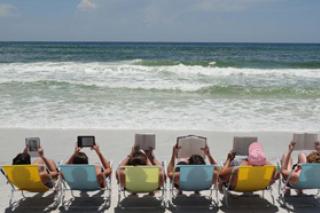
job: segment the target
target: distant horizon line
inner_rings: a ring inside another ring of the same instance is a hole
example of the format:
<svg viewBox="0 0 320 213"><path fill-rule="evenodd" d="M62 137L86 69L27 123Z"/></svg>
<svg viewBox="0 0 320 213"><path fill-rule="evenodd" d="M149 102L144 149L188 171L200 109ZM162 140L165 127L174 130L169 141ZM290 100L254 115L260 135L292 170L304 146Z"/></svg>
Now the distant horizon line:
<svg viewBox="0 0 320 213"><path fill-rule="evenodd" d="M13 41L5 40L0 40L0 43L14 43L12 42L21 43L28 43L26 42L33 43L161 43L165 44L176 43L182 43L180 44L188 43L211 44L209 43L215 44L213 43L219 44L217 43L224 44L233 44L237 43L242 44L320 44L320 42L283 42L279 41L273 42L259 42L239 41L189 41L83 41L79 40L75 41L63 40L64 41L50 40L11 40Z"/></svg>

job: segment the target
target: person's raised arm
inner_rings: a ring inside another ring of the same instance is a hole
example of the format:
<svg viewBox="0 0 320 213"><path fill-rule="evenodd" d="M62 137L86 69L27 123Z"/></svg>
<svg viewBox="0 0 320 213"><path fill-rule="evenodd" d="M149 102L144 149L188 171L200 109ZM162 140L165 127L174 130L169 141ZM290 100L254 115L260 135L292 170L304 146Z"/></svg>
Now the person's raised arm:
<svg viewBox="0 0 320 213"><path fill-rule="evenodd" d="M294 149L296 143L295 142L291 142L288 147L288 151L287 154L286 154L281 166L281 169L282 173L286 173L290 172L291 168L289 168L290 161L291 159L291 155Z"/></svg>
<svg viewBox="0 0 320 213"><path fill-rule="evenodd" d="M81 150L81 148L76 146L74 152L70 157L66 163L67 164L73 164L75 155L79 153Z"/></svg>
<svg viewBox="0 0 320 213"><path fill-rule="evenodd" d="M106 175L111 174L111 166L109 161L107 161L107 160L101 152L99 146L95 144L92 148L94 151L95 149L96 154L97 154L104 169L105 169L105 173Z"/></svg>
<svg viewBox="0 0 320 213"><path fill-rule="evenodd" d="M110 168L110 162L108 161L107 160L101 152L99 147L98 145L94 145L92 148L94 151L95 149L95 151L98 156L103 167L103 168L108 169Z"/></svg>
<svg viewBox="0 0 320 213"><path fill-rule="evenodd" d="M181 148L177 145L179 144L175 144L172 150L172 153L171 158L168 164L167 169L167 173L169 177L172 177L174 172L175 164L175 160L177 156L178 150Z"/></svg>
<svg viewBox="0 0 320 213"><path fill-rule="evenodd" d="M231 164L232 160L234 160L235 156L236 153L234 151L230 151L228 154L227 159L224 165L219 174L220 177L224 177L230 175L232 173L232 169Z"/></svg>
<svg viewBox="0 0 320 213"><path fill-rule="evenodd" d="M216 165L217 163L217 162L212 156L210 152L210 150L208 146L207 147L207 143L206 146L201 150L203 150L205 155L208 159L210 164L212 165Z"/></svg>
<svg viewBox="0 0 320 213"><path fill-rule="evenodd" d="M39 157L42 159L49 171L51 176L54 177L55 177L59 174L58 173L56 169L52 163L50 162L49 161L44 155L44 150L40 147L38 150Z"/></svg>

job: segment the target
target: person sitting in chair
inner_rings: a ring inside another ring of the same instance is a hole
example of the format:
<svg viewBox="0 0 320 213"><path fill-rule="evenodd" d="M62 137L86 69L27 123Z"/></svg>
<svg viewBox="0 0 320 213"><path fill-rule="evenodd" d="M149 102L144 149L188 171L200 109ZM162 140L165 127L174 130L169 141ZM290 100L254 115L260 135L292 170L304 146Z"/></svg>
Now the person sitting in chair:
<svg viewBox="0 0 320 213"><path fill-rule="evenodd" d="M221 192L221 190L222 184L226 185L230 182L230 178L233 172L235 167L240 166L255 166L274 165L269 161L267 160L262 146L259 142L255 142L251 144L250 145L248 149L248 156L247 158L235 159L236 155L236 154L233 150L229 152L227 156L227 160L225 161L224 165L219 174L220 181L219 184L219 188ZM237 175L234 175L232 179L229 188L233 189L235 185ZM273 182L274 181L279 178L279 175L276 171L273 178Z"/></svg>
<svg viewBox="0 0 320 213"><path fill-rule="evenodd" d="M297 164L292 165L292 160L291 155L293 151L296 144L295 142L291 142L288 147L288 152L282 156L281 163L281 172L285 180L287 180L290 174L290 178L288 181L289 185L293 186L299 182L299 177L301 172L301 168L298 164L307 163L320 163L320 143L318 142L315 143L315 151L313 151L309 154L307 155L301 151L298 156L298 160ZM298 190L298 194L302 194L302 190ZM286 193L290 193L289 189L288 191L287 189Z"/></svg>
<svg viewBox="0 0 320 213"><path fill-rule="evenodd" d="M38 164L39 166L39 173L42 183L48 187L48 188L52 188L54 186L54 182L58 177L59 173L56 165L54 161L49 159L45 157L44 152L44 151L40 146L38 150L38 155L39 157L32 162L32 164ZM28 148L26 147L23 152L16 155L16 156L12 161L12 165L30 165L31 163L31 158L30 154L28 152Z"/></svg>
<svg viewBox="0 0 320 213"><path fill-rule="evenodd" d="M108 177L110 176L112 172L112 167L111 169L110 161L109 163L101 152L99 146L95 144L96 145L93 145L91 149L94 150L99 158L102 165L102 167L99 165L95 165L96 169L96 174L97 180L101 188L105 188L106 186L106 177ZM82 152L80 147L76 147L74 152L67 162L66 164L88 164L89 162L87 155L83 152Z"/></svg>
<svg viewBox="0 0 320 213"><path fill-rule="evenodd" d="M116 176L117 179L122 187L126 186L125 185L125 171L124 166L158 166L160 169L160 173L159 180L160 178L159 187L163 185L165 178L164 171L163 173L163 168L159 160L157 160L153 152L153 150L142 150L137 146L132 148L130 153L128 154L126 158L122 160L117 171Z"/></svg>
<svg viewBox="0 0 320 213"><path fill-rule="evenodd" d="M180 179L179 172L180 167L176 167L176 165L205 165L206 164L205 160L202 156L198 155L194 155L190 156L188 159L180 159L178 163L176 164L176 159L178 155L178 152L181 147L180 148L177 143L173 146L171 158L167 168L167 173L170 180L174 182L175 187L179 188L179 177ZM208 160L211 165L216 165L217 161L213 158L211 154L208 146L206 145L203 151ZM213 175L214 179L213 182L215 182L215 178L217 175L217 171L215 170Z"/></svg>

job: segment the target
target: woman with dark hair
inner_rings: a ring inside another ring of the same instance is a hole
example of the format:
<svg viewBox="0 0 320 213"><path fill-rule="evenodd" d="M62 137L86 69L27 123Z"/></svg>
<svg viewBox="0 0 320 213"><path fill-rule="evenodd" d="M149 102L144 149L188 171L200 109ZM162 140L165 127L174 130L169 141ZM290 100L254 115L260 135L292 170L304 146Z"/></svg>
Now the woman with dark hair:
<svg viewBox="0 0 320 213"><path fill-rule="evenodd" d="M105 188L106 186L106 177L110 176L110 175L112 172L110 162L107 161L103 154L102 154L98 145L94 145L92 148L92 150L94 150L99 158L102 165L102 167L99 165L95 165L96 167L96 173L97 181L98 181L101 188ZM81 152L81 148L80 147L76 147L74 152L67 162L67 164L88 164L89 162L87 155L83 152Z"/></svg>
<svg viewBox="0 0 320 213"><path fill-rule="evenodd" d="M121 186L125 187L125 173L124 166L159 166L160 170L160 178L159 176L160 182L160 186L162 186L165 178L162 165L161 165L160 161L156 159L154 155L153 150L148 150L144 151L138 147L133 147L130 152L125 159L122 160L117 171L116 176Z"/></svg>
<svg viewBox="0 0 320 213"><path fill-rule="evenodd" d="M176 168L176 165L204 165L206 164L205 160L202 156L198 155L193 155L191 156L187 159L181 159L176 163L176 159L178 155L178 152L181 147L178 146L176 143L172 150L172 155L169 163L167 169L167 173L169 178L174 181L175 186L178 187L179 181L179 168ZM208 160L211 165L216 165L217 161L213 158L208 147L207 144L203 150L204 154ZM213 171L214 173L213 177L217 176L215 171ZM215 180L214 178L213 183Z"/></svg>
<svg viewBox="0 0 320 213"><path fill-rule="evenodd" d="M41 147L38 149L38 153L39 157L32 162L32 164L38 164L39 166L39 173L41 180L47 187L52 188L54 185L53 180L57 179L57 178L59 174L57 167L54 161L46 158L44 155L44 151ZM13 165L27 165L31 164L31 156L29 155L27 147L26 147L23 152L16 155L12 162Z"/></svg>

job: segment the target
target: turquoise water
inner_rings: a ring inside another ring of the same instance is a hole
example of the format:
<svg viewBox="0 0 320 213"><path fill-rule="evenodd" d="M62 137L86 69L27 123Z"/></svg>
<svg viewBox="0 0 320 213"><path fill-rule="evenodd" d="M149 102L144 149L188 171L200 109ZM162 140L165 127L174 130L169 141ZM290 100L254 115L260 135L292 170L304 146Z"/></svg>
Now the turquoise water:
<svg viewBox="0 0 320 213"><path fill-rule="evenodd" d="M111 43L7 42L0 44L0 127L97 128L140 128L230 130L234 131L260 130L319 131L320 125L320 44L251 44L229 43Z"/></svg>

